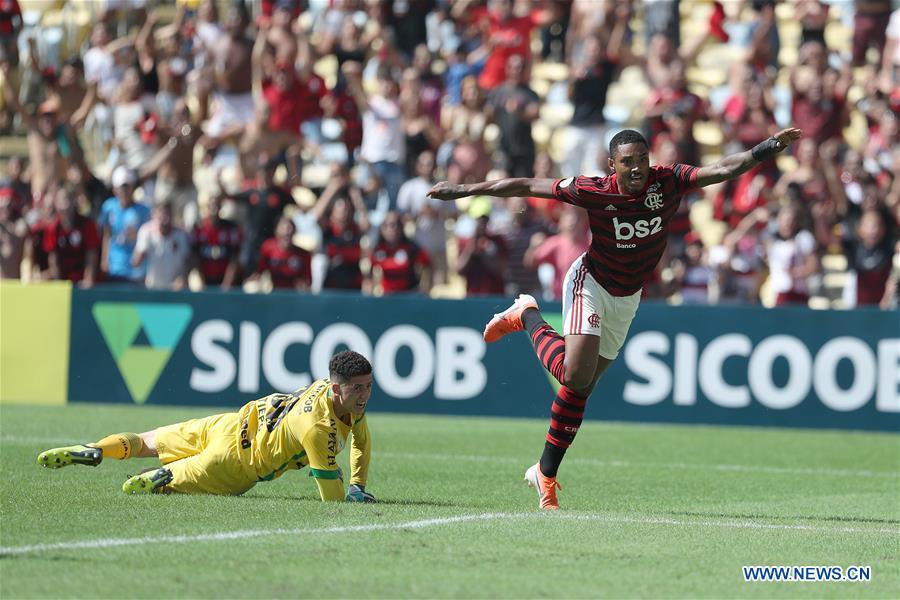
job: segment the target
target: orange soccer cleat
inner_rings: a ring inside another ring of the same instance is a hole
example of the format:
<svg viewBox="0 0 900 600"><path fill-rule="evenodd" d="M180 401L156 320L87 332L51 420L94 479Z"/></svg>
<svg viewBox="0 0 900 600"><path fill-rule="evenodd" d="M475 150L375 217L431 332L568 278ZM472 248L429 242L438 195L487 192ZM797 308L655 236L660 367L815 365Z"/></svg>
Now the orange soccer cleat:
<svg viewBox="0 0 900 600"><path fill-rule="evenodd" d="M531 487L537 490L539 497L539 508L547 510L559 510L559 505L556 494L556 488L562 489L554 477L546 477L541 473L539 463L537 463L526 471L524 481Z"/></svg>
<svg viewBox="0 0 900 600"><path fill-rule="evenodd" d="M510 307L501 313L495 315L488 323L485 328L483 335L484 340L489 343L495 342L510 333L523 330L522 315L525 310L529 308L539 309L537 303L533 296L526 294L521 294Z"/></svg>

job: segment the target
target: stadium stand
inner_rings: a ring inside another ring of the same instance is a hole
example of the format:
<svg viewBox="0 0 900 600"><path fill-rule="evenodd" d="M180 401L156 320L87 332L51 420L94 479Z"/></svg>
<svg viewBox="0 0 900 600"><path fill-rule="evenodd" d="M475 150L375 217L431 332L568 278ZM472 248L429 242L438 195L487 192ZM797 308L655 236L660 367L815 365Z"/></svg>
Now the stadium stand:
<svg viewBox="0 0 900 600"><path fill-rule="evenodd" d="M686 197L655 281L645 287L645 297L681 302L805 303L814 308L897 307L900 201L900 10L888 0L707 1L517 0L264 0L260 2L131 0L82 3L40 1L4 2L1 15L0 152L4 175L0 194L1 276L34 280L66 277L87 285L115 283L181 289L241 286L248 292L272 289L270 273L303 279L301 260L260 268L260 248L277 243L276 227L283 213L295 224L292 242L280 236L284 257L299 249L313 254L310 293L329 288L355 289L368 294L406 292L453 298L480 291L514 293L531 271L546 299L554 298L554 262L522 262L559 229L560 208L538 200L462 199L454 207L424 197L436 180L469 181L508 176L605 175L608 138L625 126L647 134L655 163L706 163L748 147L791 123L803 129L809 143L742 178ZM457 257L474 243L484 264L508 256L500 288L467 285ZM56 207L69 204L99 228L100 247L88 248L81 227ZM156 242L155 260L132 265L135 244L145 251ZM190 237L191 253L169 252L165 241ZM384 219L401 223L404 235L384 237ZM150 208L170 204L172 217Z"/></svg>

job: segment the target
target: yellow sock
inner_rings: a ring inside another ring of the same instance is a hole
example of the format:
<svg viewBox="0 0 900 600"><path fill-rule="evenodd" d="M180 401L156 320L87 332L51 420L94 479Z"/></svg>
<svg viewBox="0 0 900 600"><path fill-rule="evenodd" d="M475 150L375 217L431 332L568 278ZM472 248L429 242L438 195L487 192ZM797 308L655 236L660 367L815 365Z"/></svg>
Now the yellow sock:
<svg viewBox="0 0 900 600"><path fill-rule="evenodd" d="M135 433L124 432L110 435L90 445L101 449L103 453L103 458L109 458L121 460L126 459L139 454L143 447L143 443L141 437Z"/></svg>

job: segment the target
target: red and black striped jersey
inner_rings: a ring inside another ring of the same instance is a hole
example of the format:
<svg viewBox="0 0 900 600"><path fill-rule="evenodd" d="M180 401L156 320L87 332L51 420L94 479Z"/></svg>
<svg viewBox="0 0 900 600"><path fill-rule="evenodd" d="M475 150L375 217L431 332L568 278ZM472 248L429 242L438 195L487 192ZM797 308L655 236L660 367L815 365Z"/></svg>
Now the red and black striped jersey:
<svg viewBox="0 0 900 600"><path fill-rule="evenodd" d="M655 268L666 246L669 222L676 213L683 194L696 186L698 168L682 164L651 167L647 183L641 193L633 196L621 193L618 188L616 174L605 177L579 177L556 180L552 188L555 199L587 209L593 239L584 260L590 274L613 296L628 296L638 292Z"/></svg>

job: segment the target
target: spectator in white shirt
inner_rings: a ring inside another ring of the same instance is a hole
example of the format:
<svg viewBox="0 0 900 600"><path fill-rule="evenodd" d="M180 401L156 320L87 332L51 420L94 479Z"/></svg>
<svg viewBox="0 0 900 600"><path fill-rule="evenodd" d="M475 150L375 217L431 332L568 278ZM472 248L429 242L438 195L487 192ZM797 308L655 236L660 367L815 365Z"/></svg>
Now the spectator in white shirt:
<svg viewBox="0 0 900 600"><path fill-rule="evenodd" d="M348 90L355 100L363 122L363 137L360 152L360 159L370 164L382 182L388 195L390 211L395 209L400 186L404 182L406 175L404 168L406 144L399 101L399 88L388 66L382 64L378 70L378 92L371 96L366 94L362 87L360 63L349 61L343 64L342 71L347 78Z"/></svg>
<svg viewBox="0 0 900 600"><path fill-rule="evenodd" d="M781 209L777 216L777 230L767 246L767 253L772 291L776 294L775 306L791 304L807 305L809 299L810 289L810 278L819 271L819 261L816 251L816 242L814 236L808 231L800 228L799 217L799 209L792 204Z"/></svg>
<svg viewBox="0 0 900 600"><path fill-rule="evenodd" d="M447 258L446 254L447 238L446 220L455 216L455 204L430 198L425 195L436 182L434 177L435 165L435 154L429 150L420 154L416 162L416 177L405 182L400 189L397 201L397 208L406 223L414 223L415 229L412 239L430 255L432 268L432 285L444 284L447 280Z"/></svg>
<svg viewBox="0 0 900 600"><path fill-rule="evenodd" d="M148 289L179 290L185 288L191 250L191 241L187 231L173 226L173 212L170 204L164 201L154 207L152 220L140 227L132 261L135 267L140 266L146 259L147 265L145 284Z"/></svg>

